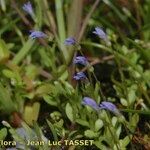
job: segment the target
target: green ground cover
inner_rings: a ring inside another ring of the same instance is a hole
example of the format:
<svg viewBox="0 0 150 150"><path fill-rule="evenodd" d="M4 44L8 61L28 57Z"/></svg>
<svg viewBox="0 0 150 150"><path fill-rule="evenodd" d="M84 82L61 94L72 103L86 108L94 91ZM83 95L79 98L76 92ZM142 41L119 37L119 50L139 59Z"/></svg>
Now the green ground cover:
<svg viewBox="0 0 150 150"><path fill-rule="evenodd" d="M0 0L0 149L5 150L13 150L17 149L30 150L113 150L150 150L150 62L150 0L50 0L33 0L29 2L24 0L20 1L14 0Z"/></svg>

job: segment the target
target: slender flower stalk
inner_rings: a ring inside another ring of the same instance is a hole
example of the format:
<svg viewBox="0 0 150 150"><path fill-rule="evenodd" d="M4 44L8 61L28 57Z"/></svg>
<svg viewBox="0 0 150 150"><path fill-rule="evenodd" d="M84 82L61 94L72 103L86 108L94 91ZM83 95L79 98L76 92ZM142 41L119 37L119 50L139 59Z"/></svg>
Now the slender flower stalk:
<svg viewBox="0 0 150 150"><path fill-rule="evenodd" d="M79 72L75 74L73 78L73 79L77 80L81 80L86 78L86 76L83 72Z"/></svg>
<svg viewBox="0 0 150 150"><path fill-rule="evenodd" d="M30 32L30 36L29 37L33 39L38 38L46 38L48 36L46 34L40 31L37 31L33 30L31 31Z"/></svg>
<svg viewBox="0 0 150 150"><path fill-rule="evenodd" d="M88 62L86 58L82 56L78 56L74 59L73 63L74 61L74 64L78 64L87 65Z"/></svg>
<svg viewBox="0 0 150 150"><path fill-rule="evenodd" d="M67 38L64 42L65 45L75 45L76 41L75 38L71 37Z"/></svg>

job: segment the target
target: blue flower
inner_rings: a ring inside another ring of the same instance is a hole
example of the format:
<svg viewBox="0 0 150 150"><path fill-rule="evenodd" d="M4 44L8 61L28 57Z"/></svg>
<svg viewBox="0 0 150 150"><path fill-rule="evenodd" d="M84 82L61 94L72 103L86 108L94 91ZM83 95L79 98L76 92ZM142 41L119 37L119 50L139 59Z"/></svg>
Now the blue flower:
<svg viewBox="0 0 150 150"><path fill-rule="evenodd" d="M106 33L101 29L103 28L97 27L96 26L95 31L92 32L97 35L97 36L105 41L107 40L107 36Z"/></svg>
<svg viewBox="0 0 150 150"><path fill-rule="evenodd" d="M85 79L86 77L86 76L83 72L79 72L75 74L73 78L73 79L78 80Z"/></svg>
<svg viewBox="0 0 150 150"><path fill-rule="evenodd" d="M25 3L22 8L23 8L24 12L25 11L32 16L34 15L32 6L30 0L29 2Z"/></svg>
<svg viewBox="0 0 150 150"><path fill-rule="evenodd" d="M30 30L30 36L29 37L33 39L38 38L46 38L48 36L46 34L40 31L36 31L32 30L31 32Z"/></svg>
<svg viewBox="0 0 150 150"><path fill-rule="evenodd" d="M71 37L67 38L64 42L65 45L74 45L76 42L75 38Z"/></svg>
<svg viewBox="0 0 150 150"><path fill-rule="evenodd" d="M118 109L117 108L113 103L109 102L105 102L107 101L103 102L99 105L100 109L105 109L112 112L116 114L120 114Z"/></svg>
<svg viewBox="0 0 150 150"><path fill-rule="evenodd" d="M86 58L82 56L77 56L74 60L74 64L79 64L86 65L87 63L88 62Z"/></svg>
<svg viewBox="0 0 150 150"><path fill-rule="evenodd" d="M84 97L82 103L83 105L87 105L91 107L96 110L99 110L100 109L97 103L92 99L88 97Z"/></svg>
<svg viewBox="0 0 150 150"><path fill-rule="evenodd" d="M110 102L103 102L99 105L92 99L88 97L84 97L82 103L83 105L87 105L98 111L99 110L104 109L114 113L116 115L120 115L120 113L116 106L112 103Z"/></svg>

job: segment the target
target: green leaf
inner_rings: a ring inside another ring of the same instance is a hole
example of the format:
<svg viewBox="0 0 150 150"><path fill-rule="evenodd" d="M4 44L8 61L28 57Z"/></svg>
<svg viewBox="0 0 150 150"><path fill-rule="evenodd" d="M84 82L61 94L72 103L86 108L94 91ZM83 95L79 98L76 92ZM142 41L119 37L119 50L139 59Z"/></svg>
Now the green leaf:
<svg viewBox="0 0 150 150"><path fill-rule="evenodd" d="M10 96L10 90L9 92L7 88L5 88L0 82L0 109L1 109L3 113L10 113L16 110L15 107L15 105L12 100Z"/></svg>
<svg viewBox="0 0 150 150"><path fill-rule="evenodd" d="M47 123L49 126L53 135L55 141L58 141L58 137L55 129L53 125L50 121L47 120Z"/></svg>
<svg viewBox="0 0 150 150"><path fill-rule="evenodd" d="M77 123L83 126L90 127L89 123L87 121L80 119L76 119L76 123Z"/></svg>
<svg viewBox="0 0 150 150"><path fill-rule="evenodd" d="M39 115L40 107L40 103L38 102L34 102L33 107L33 111L32 116L35 121L37 121Z"/></svg>
<svg viewBox="0 0 150 150"><path fill-rule="evenodd" d="M150 87L150 70L146 70L143 74L146 79L147 77L147 81L149 82L147 82L149 85Z"/></svg>
<svg viewBox="0 0 150 150"><path fill-rule="evenodd" d="M70 104L68 103L67 102L66 109L66 114L70 121L73 122L74 122L74 119L73 110Z"/></svg>
<svg viewBox="0 0 150 150"><path fill-rule="evenodd" d="M0 3L1 6L0 6L3 12L6 12L6 1L5 0L1 0Z"/></svg>
<svg viewBox="0 0 150 150"><path fill-rule="evenodd" d="M136 126L139 121L139 115L137 114L135 114L132 116L131 125Z"/></svg>
<svg viewBox="0 0 150 150"><path fill-rule="evenodd" d="M128 90L128 97L130 105L134 103L136 99L136 95L137 85L132 85Z"/></svg>
<svg viewBox="0 0 150 150"><path fill-rule="evenodd" d="M95 123L95 131L99 131L103 126L104 125L102 120L101 119L97 119Z"/></svg>
<svg viewBox="0 0 150 150"><path fill-rule="evenodd" d="M119 138L119 137L121 133L121 131L122 129L120 124L116 131L116 134L118 138Z"/></svg>
<svg viewBox="0 0 150 150"><path fill-rule="evenodd" d="M61 119L54 124L55 126L56 127L62 129L64 124L64 123L63 119Z"/></svg>
<svg viewBox="0 0 150 150"><path fill-rule="evenodd" d="M120 140L119 141L122 148L126 148L126 146L130 143L130 139L129 136L126 136L124 139Z"/></svg>
<svg viewBox="0 0 150 150"><path fill-rule="evenodd" d="M3 41L5 40L0 39L0 63L3 62L7 61L7 60L9 57L10 53L8 49L7 44Z"/></svg>
<svg viewBox="0 0 150 150"><path fill-rule="evenodd" d="M44 84L40 86L39 86L36 91L36 94L40 96L47 94L49 94L53 93L54 90L55 92L55 87L53 85L49 84Z"/></svg>
<svg viewBox="0 0 150 150"><path fill-rule="evenodd" d="M40 107L40 103L36 102L34 104L30 106L31 105L26 105L25 108L24 113L23 117L24 115L24 119L29 125L33 125L33 121L37 121L39 114Z"/></svg>
<svg viewBox="0 0 150 150"><path fill-rule="evenodd" d="M120 101L123 106L128 106L127 100L123 98L120 98Z"/></svg>
<svg viewBox="0 0 150 150"><path fill-rule="evenodd" d="M98 83L100 82L96 83L94 93L95 99L98 99L98 102L97 100L98 104L100 102L99 99L100 99L99 95L100 87L100 83Z"/></svg>
<svg viewBox="0 0 150 150"><path fill-rule="evenodd" d="M137 124L139 121L139 115L138 114L134 114L131 118L130 121L130 125L129 123L131 131L133 131L134 132L136 128Z"/></svg>
<svg viewBox="0 0 150 150"><path fill-rule="evenodd" d="M15 78L15 73L12 71L8 69L3 69L2 72L7 78Z"/></svg>
<svg viewBox="0 0 150 150"><path fill-rule="evenodd" d="M86 130L84 133L85 136L89 138L95 138L99 136L99 134L91 130Z"/></svg>
<svg viewBox="0 0 150 150"><path fill-rule="evenodd" d="M108 150L108 148L103 144L99 141L94 141L94 144L101 150Z"/></svg>
<svg viewBox="0 0 150 150"><path fill-rule="evenodd" d="M66 70L67 71L63 72L59 78L59 80L65 81L68 77L68 71Z"/></svg>
<svg viewBox="0 0 150 150"><path fill-rule="evenodd" d="M115 128L117 121L117 117L113 117L112 120L112 124Z"/></svg>
<svg viewBox="0 0 150 150"><path fill-rule="evenodd" d="M0 131L0 140L4 140L7 135L7 129L6 128L2 128Z"/></svg>
<svg viewBox="0 0 150 150"><path fill-rule="evenodd" d="M15 82L12 84L17 85L15 84L19 85L22 85L22 79L19 72L17 70L3 69L2 72L6 77L11 79Z"/></svg>
<svg viewBox="0 0 150 150"><path fill-rule="evenodd" d="M38 75L39 71L39 70L38 66L32 65L31 64L25 68L26 70L26 74L30 79L34 80L37 75Z"/></svg>
<svg viewBox="0 0 150 150"><path fill-rule="evenodd" d="M52 106L57 106L57 103L55 99L48 95L44 95L43 98L45 101L47 103Z"/></svg>
<svg viewBox="0 0 150 150"><path fill-rule="evenodd" d="M35 40L30 39L29 38L27 42L26 40L26 42L23 46L15 56L12 61L12 63L17 64L19 64L29 52L34 43Z"/></svg>

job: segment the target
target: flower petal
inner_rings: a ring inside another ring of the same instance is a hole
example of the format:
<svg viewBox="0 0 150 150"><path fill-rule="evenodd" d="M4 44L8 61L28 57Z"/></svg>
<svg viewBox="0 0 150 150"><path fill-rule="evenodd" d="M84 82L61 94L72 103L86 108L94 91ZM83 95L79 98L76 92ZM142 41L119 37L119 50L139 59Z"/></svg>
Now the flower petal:
<svg viewBox="0 0 150 150"><path fill-rule="evenodd" d="M73 79L78 80L85 79L86 77L86 76L83 72L79 72L75 74L73 78Z"/></svg>
<svg viewBox="0 0 150 150"><path fill-rule="evenodd" d="M33 39L38 38L46 38L48 36L46 34L40 31L37 31L33 30L31 31L30 32L30 36L29 37Z"/></svg>
<svg viewBox="0 0 150 150"><path fill-rule="evenodd" d="M105 109L112 112L116 114L119 114L119 110L117 108L113 103L109 102L102 102L100 105L100 109Z"/></svg>
<svg viewBox="0 0 150 150"><path fill-rule="evenodd" d="M71 37L70 37L66 39L64 43L66 45L74 45L76 43L75 38Z"/></svg>
<svg viewBox="0 0 150 150"><path fill-rule="evenodd" d="M107 40L107 36L105 32L104 32L102 28L98 27L97 28L96 26L95 31L92 32L100 37L98 38L104 39L102 40Z"/></svg>
<svg viewBox="0 0 150 150"><path fill-rule="evenodd" d="M25 3L22 8L23 8L24 12L25 11L32 16L33 16L34 12L33 14L33 9L30 1L26 3Z"/></svg>
<svg viewBox="0 0 150 150"><path fill-rule="evenodd" d="M84 97L82 103L83 105L87 105L91 107L96 110L99 110L99 107L97 103L92 99L88 97Z"/></svg>
<svg viewBox="0 0 150 150"><path fill-rule="evenodd" d="M86 65L87 63L87 59L85 57L81 56L77 56L74 60L74 64L79 64Z"/></svg>

